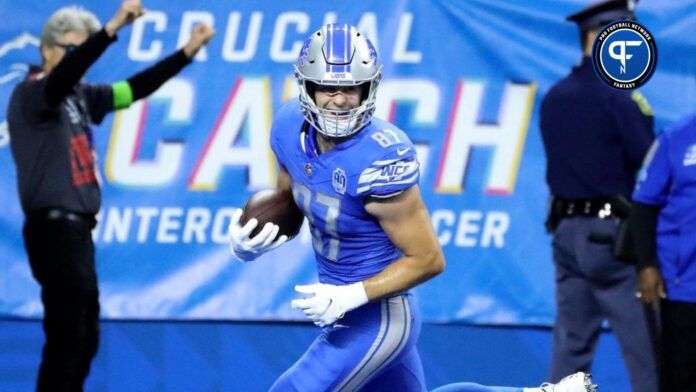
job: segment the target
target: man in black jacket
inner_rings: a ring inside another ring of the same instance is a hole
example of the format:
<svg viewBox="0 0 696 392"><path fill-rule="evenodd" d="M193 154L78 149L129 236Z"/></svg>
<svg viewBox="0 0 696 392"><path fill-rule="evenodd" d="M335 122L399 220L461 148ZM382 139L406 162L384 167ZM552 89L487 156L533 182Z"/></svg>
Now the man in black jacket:
<svg viewBox="0 0 696 392"><path fill-rule="evenodd" d="M112 84L89 84L81 80L87 70L116 38L118 31L145 13L139 0L126 0L104 28L92 13L77 7L66 7L55 12L46 22L41 38L42 67L35 69L13 92L8 109L8 121L12 153L17 167L17 178L21 204L26 217L23 231L24 241L33 275L40 285L44 312L43 325L46 337L37 385L39 391L81 391L98 346L99 312L98 290L91 233L101 201L100 189L96 174L91 125L101 123L108 112L128 107L133 102L149 95L191 62L192 57L215 35L213 29L205 25L196 26L187 44L181 49L147 69L123 81Z"/></svg>

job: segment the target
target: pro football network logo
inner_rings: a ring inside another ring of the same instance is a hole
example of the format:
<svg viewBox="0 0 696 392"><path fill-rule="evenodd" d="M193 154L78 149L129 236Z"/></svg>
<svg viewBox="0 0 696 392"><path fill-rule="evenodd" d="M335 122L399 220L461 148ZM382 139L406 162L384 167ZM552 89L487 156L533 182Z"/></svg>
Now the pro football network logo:
<svg viewBox="0 0 696 392"><path fill-rule="evenodd" d="M612 87L625 90L638 88L646 83L654 73L657 62L657 48L651 33L643 26L634 21L628 20L620 20L611 23L603 28L598 34L593 45L593 62L596 73L605 83Z"/></svg>

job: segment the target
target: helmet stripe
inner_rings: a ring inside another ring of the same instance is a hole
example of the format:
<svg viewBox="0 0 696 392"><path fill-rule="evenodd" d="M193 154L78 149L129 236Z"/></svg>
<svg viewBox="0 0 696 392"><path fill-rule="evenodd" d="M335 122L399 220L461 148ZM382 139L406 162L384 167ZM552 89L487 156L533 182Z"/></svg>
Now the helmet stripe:
<svg viewBox="0 0 696 392"><path fill-rule="evenodd" d="M342 55L343 63L347 63L348 62L347 55L347 48L348 42L349 33L348 35L349 30L347 25L344 24L342 30L343 30L342 41L343 50L342 51Z"/></svg>
<svg viewBox="0 0 696 392"><path fill-rule="evenodd" d="M352 52L352 39L350 26L346 24L332 24L327 26L327 36L325 49L328 59L326 66L326 72L350 72L350 63Z"/></svg>
<svg viewBox="0 0 696 392"><path fill-rule="evenodd" d="M351 29L349 25L345 24L344 29L346 41L344 52L344 59L347 64L346 68L346 72L351 72L351 66L352 44L352 40Z"/></svg>
<svg viewBox="0 0 696 392"><path fill-rule="evenodd" d="M340 28L338 24L334 28L334 39L333 43L334 49L334 56L332 62L339 64L343 63L343 53L344 45L343 36ZM334 72L343 72L342 66L338 66L334 65Z"/></svg>
<svg viewBox="0 0 696 392"><path fill-rule="evenodd" d="M344 58L344 50L345 46L344 35L345 31L342 31L341 25L334 25L332 29L331 41L330 43L332 47L331 56L329 61L335 64L340 64L345 63Z"/></svg>
<svg viewBox="0 0 696 392"><path fill-rule="evenodd" d="M327 31L326 46L325 50L329 51L328 52L328 59L326 69L327 72L331 72L333 71L332 66L333 60L332 62L333 56L333 47L332 43L333 37L333 28L334 24L331 24L327 26Z"/></svg>

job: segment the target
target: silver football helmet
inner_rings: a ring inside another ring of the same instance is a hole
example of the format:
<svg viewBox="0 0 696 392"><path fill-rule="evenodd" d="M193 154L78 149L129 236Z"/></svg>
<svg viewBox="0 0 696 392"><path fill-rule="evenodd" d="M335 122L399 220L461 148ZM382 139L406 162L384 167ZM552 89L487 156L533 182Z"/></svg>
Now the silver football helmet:
<svg viewBox="0 0 696 392"><path fill-rule="evenodd" d="M299 85L300 92L299 97L303 113L306 119L319 132L328 137L339 138L351 135L358 131L371 120L375 108L376 94L381 75L381 70L376 51L370 41L354 27L347 24L329 24L316 31L304 43L295 67L295 77ZM358 107L348 110L337 110L322 108L316 105L314 94L316 85L329 86L363 86L361 103Z"/></svg>

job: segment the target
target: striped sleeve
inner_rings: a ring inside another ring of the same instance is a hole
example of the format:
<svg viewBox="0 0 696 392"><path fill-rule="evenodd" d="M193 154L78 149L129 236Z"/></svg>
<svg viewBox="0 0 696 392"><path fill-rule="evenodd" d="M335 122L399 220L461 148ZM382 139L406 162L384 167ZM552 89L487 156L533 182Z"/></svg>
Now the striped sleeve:
<svg viewBox="0 0 696 392"><path fill-rule="evenodd" d="M419 163L412 147L408 153L398 157L394 154L379 160L373 162L370 166L363 170L359 177L357 191L357 195L362 196L383 197L390 197L398 194L419 182Z"/></svg>
<svg viewBox="0 0 696 392"><path fill-rule="evenodd" d="M643 166L639 173L634 192L632 197L634 201L655 206L661 206L666 203L672 178L672 174L668 154L668 142L667 135L663 133L659 138L655 140L645 157Z"/></svg>

